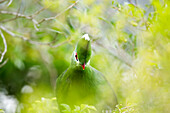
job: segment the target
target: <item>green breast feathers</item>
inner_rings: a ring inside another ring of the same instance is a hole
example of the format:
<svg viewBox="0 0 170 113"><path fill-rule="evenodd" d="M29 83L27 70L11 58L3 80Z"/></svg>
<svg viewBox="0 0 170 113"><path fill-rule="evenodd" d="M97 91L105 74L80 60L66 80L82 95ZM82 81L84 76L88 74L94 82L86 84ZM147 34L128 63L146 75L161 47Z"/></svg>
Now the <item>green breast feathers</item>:
<svg viewBox="0 0 170 113"><path fill-rule="evenodd" d="M57 79L56 84L56 93L57 99L59 104L68 104L68 105L73 108L75 104L76 105L86 104L95 106L98 110L107 109L113 109L117 103L117 99L115 94L113 90L103 75L98 71L92 67L90 66L91 48L91 43L88 34L84 34L82 38L80 38L76 46L76 48L72 55L71 62L71 63L67 70L60 75Z"/></svg>

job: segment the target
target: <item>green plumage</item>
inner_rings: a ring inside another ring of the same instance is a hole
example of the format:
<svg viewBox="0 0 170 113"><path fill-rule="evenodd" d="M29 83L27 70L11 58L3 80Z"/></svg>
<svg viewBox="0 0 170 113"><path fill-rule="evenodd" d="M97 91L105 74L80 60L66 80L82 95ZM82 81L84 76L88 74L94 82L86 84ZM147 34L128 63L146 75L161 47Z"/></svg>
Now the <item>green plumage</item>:
<svg viewBox="0 0 170 113"><path fill-rule="evenodd" d="M58 101L59 104L63 103L66 104L71 105L69 106L73 108L75 104L76 105L84 104L93 105L99 110L104 109L108 109L113 108L117 104L117 100L113 90L112 89L103 75L98 71L89 65L88 61L89 61L91 54L91 45L90 40L85 40L85 38L81 38L78 43L74 52L73 53L71 60L71 64L67 70L61 75L57 78L56 87L56 94ZM83 63L85 63L85 69L82 68ZM78 59L77 61L76 59L76 54Z"/></svg>
<svg viewBox="0 0 170 113"><path fill-rule="evenodd" d="M85 64L90 60L91 52L91 42L87 40L84 39L86 38L83 38L80 40L79 41L76 48L78 57L79 59L80 64L86 63Z"/></svg>

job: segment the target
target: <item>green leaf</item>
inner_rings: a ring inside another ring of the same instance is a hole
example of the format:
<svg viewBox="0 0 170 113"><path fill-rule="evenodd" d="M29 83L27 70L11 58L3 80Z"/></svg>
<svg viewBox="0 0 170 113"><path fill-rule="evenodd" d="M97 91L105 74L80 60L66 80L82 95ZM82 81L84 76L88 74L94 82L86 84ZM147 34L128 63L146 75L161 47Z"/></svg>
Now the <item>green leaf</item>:
<svg viewBox="0 0 170 113"><path fill-rule="evenodd" d="M65 108L65 110L62 110L62 112L67 113L71 113L71 109L69 105L65 104L59 104Z"/></svg>
<svg viewBox="0 0 170 113"><path fill-rule="evenodd" d="M97 110L94 106L84 105L86 104L81 104L81 112L88 110L92 110L97 111Z"/></svg>
<svg viewBox="0 0 170 113"><path fill-rule="evenodd" d="M50 100L54 101L57 100L56 97L54 97Z"/></svg>
<svg viewBox="0 0 170 113"><path fill-rule="evenodd" d="M135 26L135 27L139 24L133 21L129 22L134 26Z"/></svg>
<svg viewBox="0 0 170 113"><path fill-rule="evenodd" d="M79 112L80 112L80 106L76 106L75 104L75 107L74 111Z"/></svg>
<svg viewBox="0 0 170 113"><path fill-rule="evenodd" d="M0 109L0 113L5 113L4 110Z"/></svg>
<svg viewBox="0 0 170 113"><path fill-rule="evenodd" d="M97 109L93 106L89 106L87 107L91 110L97 111Z"/></svg>

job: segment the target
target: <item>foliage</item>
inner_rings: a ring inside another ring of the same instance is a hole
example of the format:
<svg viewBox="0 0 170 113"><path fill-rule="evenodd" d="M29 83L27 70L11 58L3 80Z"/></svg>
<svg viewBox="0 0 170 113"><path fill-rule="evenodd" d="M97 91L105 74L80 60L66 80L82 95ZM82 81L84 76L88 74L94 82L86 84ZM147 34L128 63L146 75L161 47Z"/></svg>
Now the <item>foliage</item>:
<svg viewBox="0 0 170 113"><path fill-rule="evenodd" d="M0 113L6 113L1 109L0 109Z"/></svg>
<svg viewBox="0 0 170 113"><path fill-rule="evenodd" d="M146 113L168 113L170 105L169 103L170 71L169 69L170 65L170 28L169 24L170 12L170 0L155 0L151 1L147 0L138 0L125 2L121 0L103 0L80 0L74 1L64 0L12 0L12 3L3 0L0 3L0 57L3 59L0 62L0 89L5 88L8 92L9 95L14 95L20 102L23 106L24 112L28 111L27 106L34 112L40 112L58 110L57 106L54 102L54 100L48 99L54 97L53 91L56 78L69 66L71 54L79 37L81 37L83 33L88 33L92 41L92 47L93 51L91 59L91 65L103 73L114 89L118 98L119 104L113 112ZM79 106L75 106L74 110L68 109L67 105L63 104L66 108L66 111L74 112L76 110L82 110L85 106L89 109L94 108L83 104ZM5 45L7 45L7 52L5 52ZM25 89L24 86L28 86L30 87ZM47 97L42 100L40 99L43 97ZM48 102L53 106L49 106ZM33 89L27 92L31 88Z"/></svg>
<svg viewBox="0 0 170 113"><path fill-rule="evenodd" d="M51 99L45 98L42 97L41 100L38 100L31 104L31 107L28 108L28 112L37 113L37 112L40 113L45 113L50 112L51 113L55 112L59 112L59 110L56 103L56 98L55 97Z"/></svg>
<svg viewBox="0 0 170 113"><path fill-rule="evenodd" d="M62 106L66 109L61 112L66 113L91 113L91 109L93 111L97 111L95 107L93 106L88 106L90 105L81 104L80 106L76 106L75 104L75 109L71 110L72 109L68 106L70 105L65 104L61 104L61 106Z"/></svg>
<svg viewBox="0 0 170 113"><path fill-rule="evenodd" d="M136 113L138 111L134 109L134 106L129 106L123 107L122 104L118 104L120 105L116 105L116 107L114 111L113 109L113 113Z"/></svg>
<svg viewBox="0 0 170 113"><path fill-rule="evenodd" d="M36 112L41 113L45 113L49 112L51 113L56 112L54 113L59 113L59 109L57 103L56 104L56 99L55 97L50 99L46 98L43 98L42 96L41 100L37 100L31 104L31 106L27 108L26 112L31 112L38 113ZM75 109L71 109L69 105L65 104L64 104L59 105L65 109L66 110L61 111L64 113L91 113L91 109L93 111L97 111L95 107L93 106L88 106L90 105L81 104L80 106L76 106L75 104Z"/></svg>

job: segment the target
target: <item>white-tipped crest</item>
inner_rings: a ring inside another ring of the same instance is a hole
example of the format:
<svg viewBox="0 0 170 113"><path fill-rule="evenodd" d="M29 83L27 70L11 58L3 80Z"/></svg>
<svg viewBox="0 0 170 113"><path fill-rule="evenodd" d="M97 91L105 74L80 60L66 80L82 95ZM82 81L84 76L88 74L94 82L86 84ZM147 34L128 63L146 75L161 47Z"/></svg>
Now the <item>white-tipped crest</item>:
<svg viewBox="0 0 170 113"><path fill-rule="evenodd" d="M82 38L86 38L84 39L90 41L90 36L89 38L88 34L84 34L82 37Z"/></svg>

